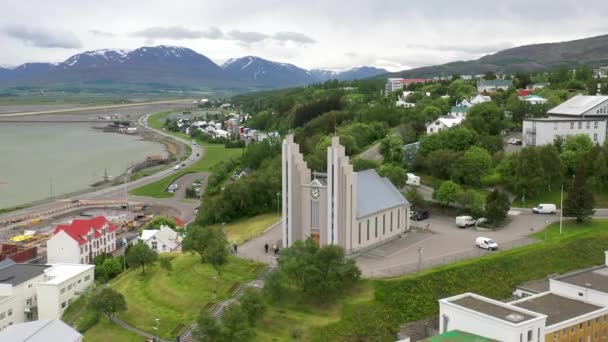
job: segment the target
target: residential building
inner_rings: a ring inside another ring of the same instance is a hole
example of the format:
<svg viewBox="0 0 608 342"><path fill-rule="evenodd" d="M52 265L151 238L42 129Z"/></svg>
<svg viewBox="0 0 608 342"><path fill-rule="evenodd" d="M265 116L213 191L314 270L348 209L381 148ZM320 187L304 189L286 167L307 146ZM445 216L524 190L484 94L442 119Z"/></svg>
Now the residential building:
<svg viewBox="0 0 608 342"><path fill-rule="evenodd" d="M146 244L153 250L159 253L166 253L178 251L180 250L183 238L176 232L168 226L162 226L157 230L144 230L142 231L140 239Z"/></svg>
<svg viewBox="0 0 608 342"><path fill-rule="evenodd" d="M412 84L423 83L429 82L431 80L420 78L388 78L385 87L385 93L388 94L395 91L400 90L407 86Z"/></svg>
<svg viewBox="0 0 608 342"><path fill-rule="evenodd" d="M393 184L386 178L381 177L373 170L354 172L344 147L340 145L338 137L332 137L331 144L327 150L327 173L311 171L304 160L298 144L294 142L294 136L289 134L283 142L282 151L282 246L289 247L296 241L310 237L321 245L338 245L343 247L348 254L377 246L397 237L410 230L409 218L410 204Z"/></svg>
<svg viewBox="0 0 608 342"><path fill-rule="evenodd" d="M548 100L544 98L537 95L528 95L524 96L520 96L519 98L520 100L528 103L534 105L540 104L544 104L548 102Z"/></svg>
<svg viewBox="0 0 608 342"><path fill-rule="evenodd" d="M116 226L110 222L103 216L99 216L91 219L75 219L68 225L58 225L55 230L52 238L47 241L47 258L49 263L58 263L83 264L92 263L94 258L99 255L111 253L116 249Z"/></svg>
<svg viewBox="0 0 608 342"><path fill-rule="evenodd" d="M577 95L552 109L548 111L549 118L533 119L525 119L523 122L523 142L524 146L535 146L553 143L557 136L566 137L570 135L581 134L587 134L591 140L600 145L604 143L606 135L608 112L608 96L589 96Z"/></svg>
<svg viewBox="0 0 608 342"><path fill-rule="evenodd" d="M439 320L441 333L457 330L507 342L538 341L542 342L599 341L608 342L608 251L606 251L604 265L570 273L530 285L522 286L514 293L521 295L521 299L505 303L470 293L463 294L439 300L440 312ZM545 282L549 284L548 289Z"/></svg>
<svg viewBox="0 0 608 342"><path fill-rule="evenodd" d="M466 107L467 109L472 107L475 105L472 102L466 99L457 104L457 106L459 106ZM480 96L482 95L477 95Z"/></svg>
<svg viewBox="0 0 608 342"><path fill-rule="evenodd" d="M469 107L461 104L460 105L452 106L448 115L454 118L459 118L463 119L465 117Z"/></svg>
<svg viewBox="0 0 608 342"><path fill-rule="evenodd" d="M446 117L441 117L427 124L426 129L428 135L434 134L453 127L459 125L463 121L463 117L456 118L449 116L444 116Z"/></svg>
<svg viewBox="0 0 608 342"><path fill-rule="evenodd" d="M474 105L491 101L491 97L490 96L478 94L470 99L469 102Z"/></svg>
<svg viewBox="0 0 608 342"><path fill-rule="evenodd" d="M411 108L415 107L415 103L407 102L402 99L398 99L395 103L395 106L398 107Z"/></svg>
<svg viewBox="0 0 608 342"><path fill-rule="evenodd" d="M21 264L14 264L0 269L0 330L12 324L39 319L59 319L69 304L76 298L88 287L94 284L94 265L61 264L53 265Z"/></svg>
<svg viewBox="0 0 608 342"><path fill-rule="evenodd" d="M545 87L546 85L546 83L535 83L530 87L534 90L541 89Z"/></svg>
<svg viewBox="0 0 608 342"><path fill-rule="evenodd" d="M513 85L511 80L503 80L501 79L489 80L482 79L477 81L477 87L478 93L491 93L495 92L499 90L506 90Z"/></svg>
<svg viewBox="0 0 608 342"><path fill-rule="evenodd" d="M83 335L57 318L52 320L39 320L30 322L14 324L0 331L0 341L23 342L48 342L52 341L71 342L78 342L83 341Z"/></svg>

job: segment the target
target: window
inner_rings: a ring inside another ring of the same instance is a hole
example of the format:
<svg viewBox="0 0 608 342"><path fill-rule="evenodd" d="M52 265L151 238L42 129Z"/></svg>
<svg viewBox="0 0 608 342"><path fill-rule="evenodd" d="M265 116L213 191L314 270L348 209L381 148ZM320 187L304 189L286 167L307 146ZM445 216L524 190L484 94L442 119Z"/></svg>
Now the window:
<svg viewBox="0 0 608 342"><path fill-rule="evenodd" d="M361 244L361 222L359 222L358 225L358 243Z"/></svg>
<svg viewBox="0 0 608 342"><path fill-rule="evenodd" d="M154 241L152 243L152 248L153 250L157 250L157 243L158 242Z"/></svg>
<svg viewBox="0 0 608 342"><path fill-rule="evenodd" d="M596 142L597 142L597 133L594 133L593 137L593 141Z"/></svg>
<svg viewBox="0 0 608 342"><path fill-rule="evenodd" d="M378 217L375 217L375 238L379 237L378 236Z"/></svg>
<svg viewBox="0 0 608 342"><path fill-rule="evenodd" d="M586 129L590 129L590 123L588 120L586 123Z"/></svg>
<svg viewBox="0 0 608 342"><path fill-rule="evenodd" d="M597 129L598 127L598 121L594 121L594 128Z"/></svg>
<svg viewBox="0 0 608 342"><path fill-rule="evenodd" d="M397 229L400 229L400 210L398 210L397 213Z"/></svg>
<svg viewBox="0 0 608 342"><path fill-rule="evenodd" d="M578 124L578 128L579 130L582 129L582 122L579 121Z"/></svg>
<svg viewBox="0 0 608 342"><path fill-rule="evenodd" d="M429 128L429 132L433 133L431 132L433 132L433 128Z"/></svg>
<svg viewBox="0 0 608 342"><path fill-rule="evenodd" d="M574 122L571 122L570 125L570 129L574 129Z"/></svg>
<svg viewBox="0 0 608 342"><path fill-rule="evenodd" d="M62 302L61 307L62 309L66 307L66 302Z"/></svg>
<svg viewBox="0 0 608 342"><path fill-rule="evenodd" d="M85 276L84 281L86 281L84 282L89 281L90 277L90 275L86 275L88 276Z"/></svg>
<svg viewBox="0 0 608 342"><path fill-rule="evenodd" d="M590 319L588 322L587 320L587 327L590 327L592 322Z"/></svg>
<svg viewBox="0 0 608 342"><path fill-rule="evenodd" d="M68 290L72 290L73 286L71 283L70 286L69 284L67 290L70 291Z"/></svg>
<svg viewBox="0 0 608 342"><path fill-rule="evenodd" d="M369 227L370 229L369 224L369 218L367 221L367 241L369 241L369 236L370 238L369 232L370 234Z"/></svg>
<svg viewBox="0 0 608 342"><path fill-rule="evenodd" d="M533 330L528 330L527 335L527 340L528 342L532 341L533 337Z"/></svg>
<svg viewBox="0 0 608 342"><path fill-rule="evenodd" d="M558 128L558 124L556 121L554 124L554 130L557 130Z"/></svg>
<svg viewBox="0 0 608 342"><path fill-rule="evenodd" d="M0 313L0 320L4 319L6 317L6 313L5 312L1 312L3 313Z"/></svg>
<svg viewBox="0 0 608 342"><path fill-rule="evenodd" d="M393 229L393 213L391 210L390 217L390 230L392 233Z"/></svg>
<svg viewBox="0 0 608 342"><path fill-rule="evenodd" d="M7 314L8 312L8 316L12 316L13 312L13 310L11 307L9 310L8 308Z"/></svg>
<svg viewBox="0 0 608 342"><path fill-rule="evenodd" d="M582 323L579 324L579 329L583 329L584 324Z"/></svg>
<svg viewBox="0 0 608 342"><path fill-rule="evenodd" d="M66 288L61 288L60 293L63 294L66 292Z"/></svg>
<svg viewBox="0 0 608 342"><path fill-rule="evenodd" d="M386 216L387 215L383 214L383 230L382 234L384 235L386 234L385 230Z"/></svg>

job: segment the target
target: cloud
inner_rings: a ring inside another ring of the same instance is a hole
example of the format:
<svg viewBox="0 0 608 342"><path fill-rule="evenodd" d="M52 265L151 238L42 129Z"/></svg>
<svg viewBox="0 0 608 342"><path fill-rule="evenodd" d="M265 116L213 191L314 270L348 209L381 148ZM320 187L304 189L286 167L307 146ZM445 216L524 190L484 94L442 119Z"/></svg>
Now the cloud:
<svg viewBox="0 0 608 342"><path fill-rule="evenodd" d="M194 39L206 38L209 39L221 39L224 35L220 29L216 27L212 27L205 31L201 30L194 30L179 26L172 26L170 27L151 27L131 33L130 36L135 37L142 37L147 39L148 41L156 39L171 39L175 40Z"/></svg>
<svg viewBox="0 0 608 342"><path fill-rule="evenodd" d="M16 25L7 27L2 31L12 38L20 40L29 45L45 48L55 48L74 49L82 47L82 43L77 36L70 32L60 31L53 31L46 29L38 28L34 28Z"/></svg>
<svg viewBox="0 0 608 342"><path fill-rule="evenodd" d="M470 54L482 54L500 51L511 48L515 46L512 42L501 42L496 44L484 45L477 45L455 44L437 44L433 45L423 44L409 44L405 47L415 49L431 50L440 51L449 51L465 53Z"/></svg>
<svg viewBox="0 0 608 342"><path fill-rule="evenodd" d="M266 34L261 33L257 32L245 31L233 30L227 33L227 37L231 40L239 41L239 42L248 44L251 43L255 43L260 42L271 37Z"/></svg>
<svg viewBox="0 0 608 342"><path fill-rule="evenodd" d="M285 31L283 32L278 32L272 36L273 39L282 42L292 42L302 44L311 44L317 42L312 38L302 33Z"/></svg>
<svg viewBox="0 0 608 342"><path fill-rule="evenodd" d="M93 29L88 31L89 33L95 35L95 36L106 37L115 37L116 35L116 34L109 32L98 30Z"/></svg>

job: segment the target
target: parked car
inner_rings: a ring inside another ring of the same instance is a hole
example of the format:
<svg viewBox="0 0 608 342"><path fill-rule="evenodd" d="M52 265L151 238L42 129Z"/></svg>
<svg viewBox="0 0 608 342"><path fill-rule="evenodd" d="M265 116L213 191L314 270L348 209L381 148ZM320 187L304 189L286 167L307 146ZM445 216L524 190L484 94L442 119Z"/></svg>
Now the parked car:
<svg viewBox="0 0 608 342"><path fill-rule="evenodd" d="M185 161L184 163L181 164L182 167L185 167L186 165Z"/></svg>
<svg viewBox="0 0 608 342"><path fill-rule="evenodd" d="M415 175L416 174L408 173L406 174L407 178L406 183L408 185L413 185L417 186L420 185L420 177Z"/></svg>
<svg viewBox="0 0 608 342"><path fill-rule="evenodd" d="M424 210L414 210L410 215L410 219L411 219L415 221L421 221L426 219L430 217L430 215L428 211Z"/></svg>
<svg viewBox="0 0 608 342"><path fill-rule="evenodd" d="M457 216L455 220L456 225L460 228L466 228L470 226L474 226L476 224L476 220L472 218L474 217L468 216Z"/></svg>
<svg viewBox="0 0 608 342"><path fill-rule="evenodd" d="M514 138L510 138L508 141L509 144L516 145L522 145L522 140L520 139Z"/></svg>
<svg viewBox="0 0 608 342"><path fill-rule="evenodd" d="M481 237L477 237L475 241L475 243L476 247L489 250L496 250L499 248L497 243L493 240L489 238Z"/></svg>
<svg viewBox="0 0 608 342"><path fill-rule="evenodd" d="M178 164L174 166L173 169L175 170L179 170L180 169L180 165Z"/></svg>
<svg viewBox="0 0 608 342"><path fill-rule="evenodd" d="M487 219L483 217L481 217L477 219L476 222L476 226L485 223L483 222L487 222Z"/></svg>
<svg viewBox="0 0 608 342"><path fill-rule="evenodd" d="M555 204L540 204L536 207L532 208L533 212L539 214L555 214L557 210Z"/></svg>

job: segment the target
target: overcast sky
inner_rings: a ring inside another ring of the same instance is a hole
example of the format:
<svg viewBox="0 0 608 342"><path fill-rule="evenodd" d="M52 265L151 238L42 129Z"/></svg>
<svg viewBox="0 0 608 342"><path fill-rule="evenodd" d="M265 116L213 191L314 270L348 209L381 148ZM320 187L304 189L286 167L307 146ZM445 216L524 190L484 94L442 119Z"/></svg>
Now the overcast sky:
<svg viewBox="0 0 608 342"><path fill-rule="evenodd" d="M473 59L506 48L527 44L570 40L608 33L608 0L516 0L498 1L476 0L358 0L341 1L327 0L258 0L254 1L218 0L110 0L98 1L76 0L3 0L0 5L0 64L15 65L27 62L60 62L79 52L104 48L128 48L163 44L189 47L220 64L229 58L253 55L272 60L291 63L306 68L344 69L364 65L383 67L392 71L459 60Z"/></svg>

